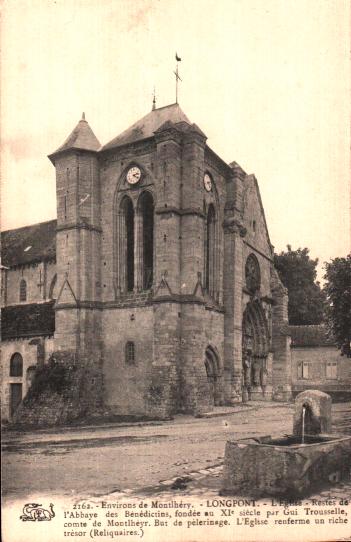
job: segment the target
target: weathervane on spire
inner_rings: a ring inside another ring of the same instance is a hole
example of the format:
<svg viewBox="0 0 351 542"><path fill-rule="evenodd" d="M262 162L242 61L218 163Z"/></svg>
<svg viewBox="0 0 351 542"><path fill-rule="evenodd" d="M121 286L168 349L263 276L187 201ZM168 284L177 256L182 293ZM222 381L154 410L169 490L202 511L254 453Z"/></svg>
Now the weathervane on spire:
<svg viewBox="0 0 351 542"><path fill-rule="evenodd" d="M178 64L181 60L176 51L175 57L176 59L176 69L174 73L176 77L176 102L178 105L178 83L179 79L181 82L182 80L179 75L178 70Z"/></svg>

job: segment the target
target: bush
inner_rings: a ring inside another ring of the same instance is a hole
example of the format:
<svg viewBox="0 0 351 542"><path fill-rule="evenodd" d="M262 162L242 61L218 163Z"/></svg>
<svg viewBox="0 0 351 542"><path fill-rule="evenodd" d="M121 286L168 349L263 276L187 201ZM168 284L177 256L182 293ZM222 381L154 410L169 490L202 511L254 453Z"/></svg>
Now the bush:
<svg viewBox="0 0 351 542"><path fill-rule="evenodd" d="M68 388L72 378L72 373L76 368L72 365L68 365L58 361L52 356L51 356L46 364L38 366L33 376L32 384L23 402L27 404L36 399L45 392L49 392L63 395Z"/></svg>

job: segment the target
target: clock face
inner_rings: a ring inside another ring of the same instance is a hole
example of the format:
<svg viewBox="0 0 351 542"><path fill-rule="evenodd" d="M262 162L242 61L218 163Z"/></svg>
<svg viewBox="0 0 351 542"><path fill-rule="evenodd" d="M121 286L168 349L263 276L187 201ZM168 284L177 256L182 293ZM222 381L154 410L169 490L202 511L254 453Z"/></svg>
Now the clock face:
<svg viewBox="0 0 351 542"><path fill-rule="evenodd" d="M204 186L206 190L206 191L210 192L212 189L212 180L209 174L207 173L205 173L203 181L204 182Z"/></svg>
<svg viewBox="0 0 351 542"><path fill-rule="evenodd" d="M133 185L134 184L138 183L141 177L141 170L136 166L134 166L129 169L127 173L127 179L128 183Z"/></svg>

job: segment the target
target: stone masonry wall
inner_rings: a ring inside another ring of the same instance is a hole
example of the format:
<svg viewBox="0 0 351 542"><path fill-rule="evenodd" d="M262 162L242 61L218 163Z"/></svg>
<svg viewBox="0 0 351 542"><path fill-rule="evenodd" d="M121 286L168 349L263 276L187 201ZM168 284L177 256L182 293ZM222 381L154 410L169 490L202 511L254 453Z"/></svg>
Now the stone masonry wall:
<svg viewBox="0 0 351 542"><path fill-rule="evenodd" d="M50 379L46 380L40 389L39 395L32 395L35 388L35 381L33 381L32 387L14 415L13 422L20 425L47 426L64 424L100 413L102 408L102 381L99 363L92 364L90 359L78 358L73 352L54 352L53 357L57 365L64 368L64 381L63 390L57 391L50 386Z"/></svg>
<svg viewBox="0 0 351 542"><path fill-rule="evenodd" d="M32 343L32 338L19 339L8 341L3 341L1 347L2 351L1 356L2 363L1 364L1 417L3 421L10 421L10 390L11 384L22 384L22 398L24 398L28 390L30 383L27 377L28 368L37 366L38 360L38 346ZM23 376L14 377L10 376L10 361L14 353L20 353L23 359ZM54 345L53 338L39 338L42 344L42 354L46 361L53 351Z"/></svg>
<svg viewBox="0 0 351 542"><path fill-rule="evenodd" d="M182 306L181 321L182 329L180 363L180 380L179 411L187 413L199 414L212 410L214 405L212 392L209 387L205 364L205 354L207 347L211 346L217 353L220 366L219 376L220 380L219 385L222 390L222 404L224 400L224 367L223 363L224 357L223 324L224 319L223 314L213 310L207 310L204 305L186 304Z"/></svg>
<svg viewBox="0 0 351 542"><path fill-rule="evenodd" d="M2 298L1 302L2 306L22 304L44 301L49 299L49 293L51 282L56 271L56 263L52 262L41 262L33 264L24 265L7 270L3 277L4 284L2 286ZM20 283L23 278L26 281L27 291L26 301L20 301L19 297L20 287Z"/></svg>
<svg viewBox="0 0 351 542"><path fill-rule="evenodd" d="M146 406L145 394L151 380L152 366L154 358L154 317L152 305L147 307L113 308L104 310L102 318L103 338L103 368L105 391L105 401L110 410L117 414L129 414L138 415L145 414ZM126 362L125 348L128 341L134 342L135 348L135 362L130 364Z"/></svg>
<svg viewBox="0 0 351 542"><path fill-rule="evenodd" d="M332 346L315 347L295 347L291 349L292 365L292 386L294 394L307 389L319 389L335 396L350 396L351 376L351 367L350 360L346 357L340 355L340 350ZM298 366L302 363L308 363L308 375L303 378L299 374ZM328 363L335 364L336 368L336 377L327 376L327 367Z"/></svg>

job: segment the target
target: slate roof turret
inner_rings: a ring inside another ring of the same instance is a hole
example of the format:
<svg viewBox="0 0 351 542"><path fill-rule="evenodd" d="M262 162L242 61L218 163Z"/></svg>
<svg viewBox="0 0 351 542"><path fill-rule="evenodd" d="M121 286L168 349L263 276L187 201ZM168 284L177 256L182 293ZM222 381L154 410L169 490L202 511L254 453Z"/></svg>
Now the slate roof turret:
<svg viewBox="0 0 351 542"><path fill-rule="evenodd" d="M85 118L84 112L81 119L69 136L65 141L56 151L52 153L49 157L51 159L58 154L72 149L90 151L97 151L100 149L101 145L92 130Z"/></svg>

